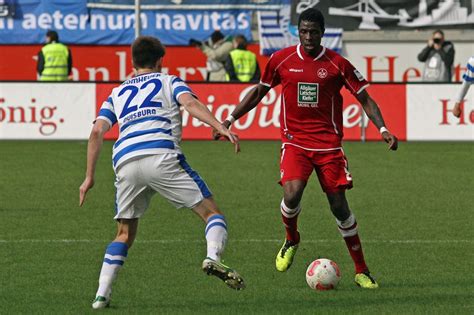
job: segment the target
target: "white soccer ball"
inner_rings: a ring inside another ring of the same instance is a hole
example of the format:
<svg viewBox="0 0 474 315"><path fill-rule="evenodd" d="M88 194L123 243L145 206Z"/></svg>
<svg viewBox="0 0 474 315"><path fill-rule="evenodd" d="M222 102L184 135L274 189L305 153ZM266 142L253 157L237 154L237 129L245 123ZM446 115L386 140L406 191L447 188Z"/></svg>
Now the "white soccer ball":
<svg viewBox="0 0 474 315"><path fill-rule="evenodd" d="M329 259L322 258L313 261L307 269L306 274L306 280L309 287L315 290L330 290L335 289L341 279L341 275L340 270L337 264Z"/></svg>

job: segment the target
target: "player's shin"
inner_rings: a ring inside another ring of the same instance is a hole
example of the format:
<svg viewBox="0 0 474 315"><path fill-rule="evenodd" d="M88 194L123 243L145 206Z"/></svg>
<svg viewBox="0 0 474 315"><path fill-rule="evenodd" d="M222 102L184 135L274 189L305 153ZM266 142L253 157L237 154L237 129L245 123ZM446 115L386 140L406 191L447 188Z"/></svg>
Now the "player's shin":
<svg viewBox="0 0 474 315"><path fill-rule="evenodd" d="M355 265L356 273L361 273L368 270L364 257L360 239L359 240L357 223L354 215L353 216L353 212L346 220L342 221L336 220L338 227L340 232L343 237L350 254Z"/></svg>
<svg viewBox="0 0 474 315"><path fill-rule="evenodd" d="M215 214L208 218L205 230L205 234L207 243L207 257L212 259L220 263L222 253L223 253L226 244L227 238L227 227L226 223L225 218L222 214Z"/></svg>
<svg viewBox="0 0 474 315"><path fill-rule="evenodd" d="M286 239L293 244L298 244L300 240L300 236L297 229L297 224L298 216L301 211L301 207L300 203L296 208L292 209L286 206L286 205L283 199L280 207L282 215L282 220L286 230Z"/></svg>
<svg viewBox="0 0 474 315"><path fill-rule="evenodd" d="M119 271L123 265L127 256L128 250L128 245L125 243L117 242L113 242L108 245L104 258L102 267L99 278L99 287L96 296L100 296L104 297L108 299L111 293L112 284L116 277Z"/></svg>

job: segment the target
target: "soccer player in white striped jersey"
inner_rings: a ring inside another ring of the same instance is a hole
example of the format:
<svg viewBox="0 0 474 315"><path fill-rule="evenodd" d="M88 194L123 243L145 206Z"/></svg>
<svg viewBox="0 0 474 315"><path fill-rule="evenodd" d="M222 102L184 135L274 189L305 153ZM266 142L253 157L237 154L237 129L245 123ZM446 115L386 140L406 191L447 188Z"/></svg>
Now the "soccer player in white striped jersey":
<svg viewBox="0 0 474 315"><path fill-rule="evenodd" d="M160 73L165 48L157 38L144 36L136 39L132 46L132 59L137 75L114 89L102 106L91 132L88 145L86 177L80 188L80 206L84 203L87 191L93 187L96 164L102 147L104 134L117 122L120 132L119 137L113 148L113 165L116 176L116 214L114 218L118 221L118 232L113 242L109 244L106 250L99 279L99 286L92 307L98 309L107 307L110 302L112 284L124 262L136 236L139 218L144 214L153 195L157 192L178 208L190 208L206 223L205 232L207 243L207 255L202 264L203 271L222 279L229 287L239 290L245 287L242 277L234 270L220 262L227 238L227 224L223 214L218 208L207 186L197 173L190 167L180 149L181 130L180 105L194 117L217 129L234 144L235 152L239 152L239 143L237 137L221 124L212 114L205 105L199 102L189 87L178 77Z"/></svg>
<svg viewBox="0 0 474 315"><path fill-rule="evenodd" d="M463 81L461 89L459 92L453 111L454 116L458 117L459 118L462 112L462 109L461 104L463 104L464 97L465 97L471 85L474 84L474 56L471 56L468 61L466 71L463 76Z"/></svg>

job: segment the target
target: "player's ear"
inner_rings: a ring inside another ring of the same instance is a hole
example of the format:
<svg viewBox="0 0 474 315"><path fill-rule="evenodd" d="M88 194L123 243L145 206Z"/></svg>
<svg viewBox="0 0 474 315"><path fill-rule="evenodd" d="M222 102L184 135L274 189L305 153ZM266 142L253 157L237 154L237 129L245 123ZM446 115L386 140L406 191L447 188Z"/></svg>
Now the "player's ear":
<svg viewBox="0 0 474 315"><path fill-rule="evenodd" d="M155 66L158 71L161 71L163 61L163 57L160 57L157 61Z"/></svg>

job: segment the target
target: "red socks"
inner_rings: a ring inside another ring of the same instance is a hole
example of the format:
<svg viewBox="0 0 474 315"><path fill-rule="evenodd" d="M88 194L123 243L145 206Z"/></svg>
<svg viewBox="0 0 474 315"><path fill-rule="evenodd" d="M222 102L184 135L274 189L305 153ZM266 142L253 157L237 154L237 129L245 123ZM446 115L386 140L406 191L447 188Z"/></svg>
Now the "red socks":
<svg viewBox="0 0 474 315"><path fill-rule="evenodd" d="M301 207L299 204L295 209L291 209L286 206L282 199L281 206L282 220L285 226L286 232L286 239L292 243L292 244L296 244L300 242L300 237L297 228L297 224L298 216L301 211Z"/></svg>
<svg viewBox="0 0 474 315"><path fill-rule="evenodd" d="M336 220L340 232L343 237L350 254L355 265L356 273L361 273L368 270L364 257L362 247L358 233L357 223L353 214L351 213L350 217L344 221Z"/></svg>

